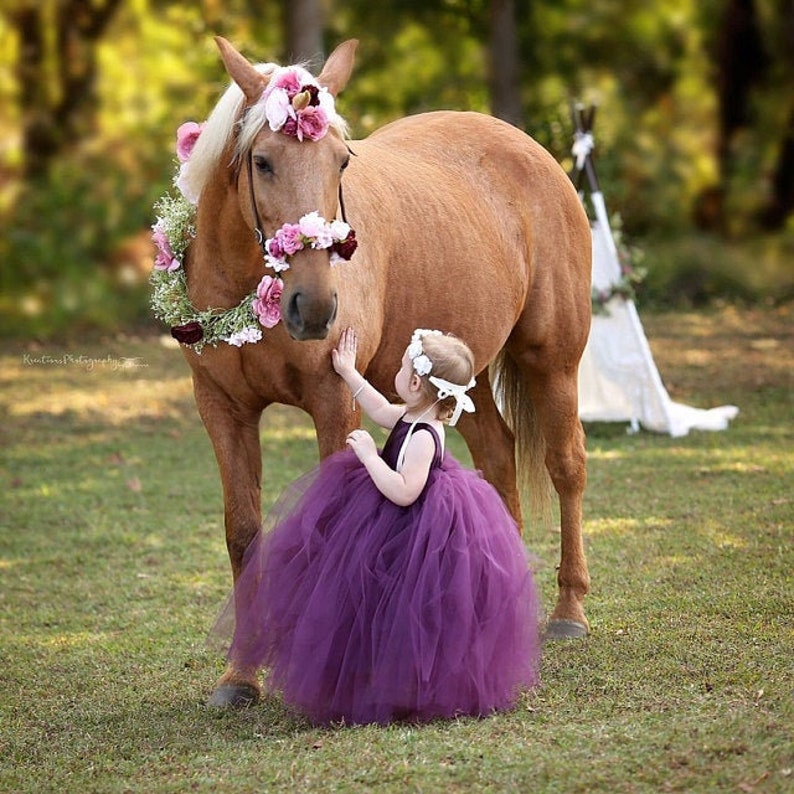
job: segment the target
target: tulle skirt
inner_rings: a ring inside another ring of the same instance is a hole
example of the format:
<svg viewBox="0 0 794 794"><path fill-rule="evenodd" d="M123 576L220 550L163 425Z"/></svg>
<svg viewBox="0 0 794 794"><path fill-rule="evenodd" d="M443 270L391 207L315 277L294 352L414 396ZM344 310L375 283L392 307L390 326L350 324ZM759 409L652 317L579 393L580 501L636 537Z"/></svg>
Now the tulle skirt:
<svg viewBox="0 0 794 794"><path fill-rule="evenodd" d="M228 656L239 666L265 667L268 688L282 693L286 704L319 724L341 721L349 724L418 721L461 715L481 715L513 707L521 690L537 684L540 657L539 614L528 557L514 523L492 485L447 455L440 467L432 469L424 492L411 507L398 507L382 496L352 452L343 450L291 485L268 516L272 530L257 537L247 551L243 571L235 587L235 628Z"/></svg>

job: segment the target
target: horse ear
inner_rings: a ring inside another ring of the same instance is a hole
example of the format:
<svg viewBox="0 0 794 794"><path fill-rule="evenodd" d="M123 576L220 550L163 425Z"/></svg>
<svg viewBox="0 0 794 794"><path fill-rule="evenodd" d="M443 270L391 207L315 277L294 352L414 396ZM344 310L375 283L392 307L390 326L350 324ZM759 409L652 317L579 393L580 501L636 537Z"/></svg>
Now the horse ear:
<svg viewBox="0 0 794 794"><path fill-rule="evenodd" d="M253 67L225 38L218 36L214 38L219 50L226 69L229 75L244 93L249 103L253 104L259 99L268 82L268 78L264 76Z"/></svg>
<svg viewBox="0 0 794 794"><path fill-rule="evenodd" d="M320 84L326 87L332 95L336 96L343 90L349 79L353 69L355 52L359 42L357 39L350 39L337 46L328 58L320 74L317 79Z"/></svg>

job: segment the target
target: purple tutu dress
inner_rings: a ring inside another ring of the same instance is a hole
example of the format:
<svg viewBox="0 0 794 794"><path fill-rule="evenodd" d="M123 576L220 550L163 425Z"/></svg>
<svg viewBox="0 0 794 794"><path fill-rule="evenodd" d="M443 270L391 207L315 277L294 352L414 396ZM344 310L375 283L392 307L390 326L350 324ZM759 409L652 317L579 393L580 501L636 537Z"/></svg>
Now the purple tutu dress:
<svg viewBox="0 0 794 794"><path fill-rule="evenodd" d="M462 715L481 715L513 707L521 690L537 684L540 658L539 615L528 558L514 522L494 488L477 473L461 466L451 455L443 453L434 427L420 422L413 432L431 432L437 449L423 493L410 507L399 507L382 495L352 451L337 452L290 486L268 516L274 530L258 537L247 550L244 569L235 586L236 626L228 657L239 665L266 668L268 688L282 693L286 704L318 724L342 721L349 724L419 721ZM399 420L380 454L393 469L410 424Z"/></svg>

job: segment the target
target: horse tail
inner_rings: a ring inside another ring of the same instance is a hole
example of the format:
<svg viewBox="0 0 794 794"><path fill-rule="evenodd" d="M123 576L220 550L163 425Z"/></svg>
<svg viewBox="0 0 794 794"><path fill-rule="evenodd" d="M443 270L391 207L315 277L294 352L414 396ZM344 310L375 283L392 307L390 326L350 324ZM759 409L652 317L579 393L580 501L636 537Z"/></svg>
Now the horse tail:
<svg viewBox="0 0 794 794"><path fill-rule="evenodd" d="M546 527L551 524L554 489L545 464L546 444L536 414L536 409L521 371L514 360L506 351L502 350L491 366L491 375L497 402L503 417L514 436L517 479L517 485L521 494L528 497L531 518Z"/></svg>

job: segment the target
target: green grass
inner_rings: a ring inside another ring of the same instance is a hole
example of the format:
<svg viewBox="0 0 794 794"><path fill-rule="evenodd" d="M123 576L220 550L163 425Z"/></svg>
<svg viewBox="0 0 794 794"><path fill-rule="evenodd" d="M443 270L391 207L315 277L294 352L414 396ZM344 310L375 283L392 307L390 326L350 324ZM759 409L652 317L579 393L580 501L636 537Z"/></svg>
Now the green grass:
<svg viewBox="0 0 794 794"><path fill-rule="evenodd" d="M275 698L245 712L215 711L202 705L224 662L204 641L231 584L223 537L220 488L212 451L195 412L187 369L179 354L153 338L118 337L44 346L6 343L0 355L0 792L509 791L522 792L789 791L794 785L794 583L791 575L794 504L794 311L787 308L643 316L658 364L673 398L705 407L734 402L742 411L728 431L676 439L645 433L629 436L621 425L589 426L589 471L585 532L594 588L586 603L593 630L587 640L546 645L540 690L525 696L513 713L412 727L316 729L286 713ZM268 410L262 425L266 508L289 481L315 463L316 449L310 422L291 408ZM537 579L547 609L552 609L559 534L549 529L527 529L526 541L538 559ZM452 449L465 458L459 437Z"/></svg>

